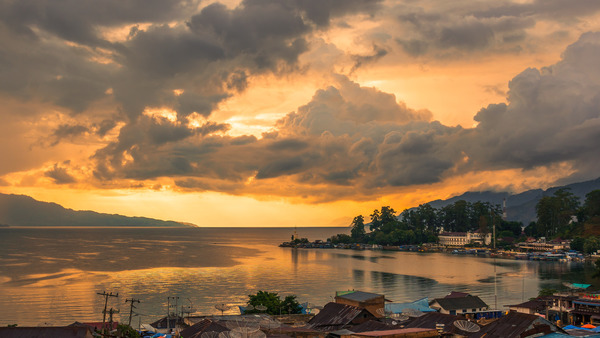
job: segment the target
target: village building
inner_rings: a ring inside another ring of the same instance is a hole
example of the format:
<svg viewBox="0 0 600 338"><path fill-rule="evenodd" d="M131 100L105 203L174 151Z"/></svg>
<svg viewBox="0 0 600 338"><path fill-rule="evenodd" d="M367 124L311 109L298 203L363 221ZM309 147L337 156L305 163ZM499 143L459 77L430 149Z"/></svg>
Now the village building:
<svg viewBox="0 0 600 338"><path fill-rule="evenodd" d="M543 313L546 309L546 302L541 300L535 299L531 300L518 304L512 305L508 305L510 311L528 314L539 314Z"/></svg>
<svg viewBox="0 0 600 338"><path fill-rule="evenodd" d="M310 328L320 331L335 331L352 327L377 318L375 315L363 308L345 304L329 302L331 303L326 304L322 310L311 319L309 320L308 324Z"/></svg>
<svg viewBox="0 0 600 338"><path fill-rule="evenodd" d="M339 304L344 304L353 306L363 308L367 310L372 314L377 317L384 317L382 312L385 307L386 300L384 295L360 291L338 291L336 293L335 302Z"/></svg>
<svg viewBox="0 0 600 338"><path fill-rule="evenodd" d="M64 327L0 327L0 337L5 338L41 337L52 337L87 338L93 338L95 337L89 327L83 326L66 326Z"/></svg>
<svg viewBox="0 0 600 338"><path fill-rule="evenodd" d="M472 315L479 313L487 312L489 306L477 296L473 296L469 294L456 292L453 292L443 298L438 298L431 301L430 307L437 310L442 314L459 315Z"/></svg>
<svg viewBox="0 0 600 338"><path fill-rule="evenodd" d="M531 238L525 242L520 242L515 245L519 250L524 251L549 251L570 250L570 241L566 240L562 241L548 241L543 237L537 240Z"/></svg>
<svg viewBox="0 0 600 338"><path fill-rule="evenodd" d="M542 336L554 333L566 334L566 332L547 320L537 315L528 314L516 312L509 312L508 314L482 327L479 331L469 335L470 338L493 337L511 338L528 337L535 337Z"/></svg>
<svg viewBox="0 0 600 338"><path fill-rule="evenodd" d="M438 235L439 243L440 245L450 247L462 247L466 245L472 244L483 245L490 245L493 236L489 233L485 234L478 231L474 232L442 232Z"/></svg>

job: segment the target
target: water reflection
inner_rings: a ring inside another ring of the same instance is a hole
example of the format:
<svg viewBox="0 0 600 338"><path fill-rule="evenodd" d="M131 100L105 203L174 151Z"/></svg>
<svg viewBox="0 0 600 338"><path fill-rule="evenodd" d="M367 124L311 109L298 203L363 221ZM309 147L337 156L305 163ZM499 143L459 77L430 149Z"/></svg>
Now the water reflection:
<svg viewBox="0 0 600 338"><path fill-rule="evenodd" d="M114 229L46 230L18 229L14 231L0 230L0 321L0 325L15 323L22 325L35 325L40 323L69 324L75 321L94 321L102 318L103 299L95 294L104 290L120 293L121 297L143 299L138 306L142 322L153 321L166 312L167 297L174 296L190 300L201 314L217 314L214 304L244 305L248 295L261 290L276 292L283 296L295 293L299 300L321 305L329 301L336 291L356 289L385 294L387 298L397 302L412 301L426 296L431 298L440 297L454 290L476 294L493 307L513 304L536 295L540 287L556 287L563 281L586 283L592 281L591 273L583 264L517 261L428 253L302 249L280 248L273 244L289 237L289 230L232 230L225 233L203 229ZM96 238L112 238L109 244ZM112 307L120 307L124 301L120 300ZM232 308L228 313L236 313L238 309ZM302 235L311 238L325 238L329 236L317 237Z"/></svg>

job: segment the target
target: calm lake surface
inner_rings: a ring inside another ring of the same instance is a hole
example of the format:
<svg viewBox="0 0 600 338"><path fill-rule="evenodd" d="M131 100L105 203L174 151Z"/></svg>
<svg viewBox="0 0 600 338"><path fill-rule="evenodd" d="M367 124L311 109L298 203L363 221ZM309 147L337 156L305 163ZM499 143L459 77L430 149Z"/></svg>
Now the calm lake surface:
<svg viewBox="0 0 600 338"><path fill-rule="evenodd" d="M515 304L535 296L542 287L559 287L562 282L596 283L592 278L593 271L590 263L531 262L434 253L421 253L327 249L301 249L279 248L277 244L289 240L294 229L287 228L0 228L0 326L17 323L21 326L42 324L65 325L77 321L102 321L104 298L96 294L105 291L119 294L118 298L109 298L109 307L122 310L115 320L128 321L129 306L124 299L140 299L132 324L149 323L166 314L168 297L179 297L178 304L195 308L197 314L217 314L214 304L244 305L248 296L260 290L276 292L283 296L293 294L302 302L308 301L316 305L325 305L337 291L353 289L385 294L388 299L397 302L440 297L454 290L479 295L491 308L506 309L504 305ZM336 233L349 233L349 228L297 228L298 236L311 239L325 239ZM229 313L239 313L235 307Z"/></svg>

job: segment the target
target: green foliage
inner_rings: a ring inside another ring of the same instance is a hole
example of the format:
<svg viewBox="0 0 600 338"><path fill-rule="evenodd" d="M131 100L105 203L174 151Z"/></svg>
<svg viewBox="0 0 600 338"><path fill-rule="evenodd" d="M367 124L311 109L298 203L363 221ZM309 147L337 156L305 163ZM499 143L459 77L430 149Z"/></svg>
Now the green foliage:
<svg viewBox="0 0 600 338"><path fill-rule="evenodd" d="M572 250L576 250L582 252L584 251L584 245L585 239L580 237L576 237L571 241L570 246Z"/></svg>
<svg viewBox="0 0 600 338"><path fill-rule="evenodd" d="M293 239L291 243L296 244L305 244L311 242L307 239L309 238L297 238Z"/></svg>
<svg viewBox="0 0 600 338"><path fill-rule="evenodd" d="M366 234L365 228L364 219L362 215L359 215L354 218L351 224L352 229L351 230L351 235L352 239L356 242L361 242L364 238Z"/></svg>
<svg viewBox="0 0 600 338"><path fill-rule="evenodd" d="M349 244L354 243L352 238L350 235L344 234L339 234L331 237L327 240L334 244Z"/></svg>
<svg viewBox="0 0 600 338"><path fill-rule="evenodd" d="M139 333L134 329L130 326L125 324L119 324L117 328L117 335L118 337L129 338L139 338L141 337Z"/></svg>
<svg viewBox="0 0 600 338"><path fill-rule="evenodd" d="M538 235L550 238L558 236L559 234L568 232L569 228L569 224L572 216L576 215L579 207L579 199L565 188L557 190L552 196L546 196L541 198L536 205L537 220L536 225Z"/></svg>
<svg viewBox="0 0 600 338"><path fill-rule="evenodd" d="M586 217L589 218L597 216L600 216L600 190L595 190L587 193L583 208Z"/></svg>
<svg viewBox="0 0 600 338"><path fill-rule="evenodd" d="M7 327L16 327L19 325L17 324L8 324Z"/></svg>
<svg viewBox="0 0 600 338"><path fill-rule="evenodd" d="M582 251L586 254L590 254L597 251L600 247L600 241L595 237L589 237L584 240L583 245L583 249Z"/></svg>
<svg viewBox="0 0 600 338"><path fill-rule="evenodd" d="M256 307L260 305L264 306L267 308L264 312L270 315L289 314L296 314L301 313L301 307L297 301L295 295L286 296L283 301L282 301L277 293L262 291L258 291L256 295L250 295L247 304ZM248 313L256 313L263 312L255 309L245 312Z"/></svg>
<svg viewBox="0 0 600 338"><path fill-rule="evenodd" d="M591 277L595 278L599 278L600 276L600 259L598 259L594 262L595 268L595 272L593 276Z"/></svg>
<svg viewBox="0 0 600 338"><path fill-rule="evenodd" d="M557 289L548 288L543 288L539 291L538 296L539 297L551 296L559 291L555 290Z"/></svg>

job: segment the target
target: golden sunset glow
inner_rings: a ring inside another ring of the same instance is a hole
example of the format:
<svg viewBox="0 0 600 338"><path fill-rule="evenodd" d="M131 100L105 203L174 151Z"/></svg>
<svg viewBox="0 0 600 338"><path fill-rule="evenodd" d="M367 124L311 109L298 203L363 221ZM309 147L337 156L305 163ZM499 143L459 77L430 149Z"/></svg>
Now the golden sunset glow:
<svg viewBox="0 0 600 338"><path fill-rule="evenodd" d="M597 99L600 88L600 6L580 1L546 4L542 1L340 1L329 7L319 2L242 1L168 2L142 13L113 4L104 13L121 12L118 18L82 10L80 21L75 22L66 14L52 23L33 16L0 25L2 70L0 74L0 192L26 195L74 209L179 221L204 226L346 226L358 214L366 215L382 205L390 205L397 211L471 191L493 190L517 192L599 177L598 133L600 114ZM8 5L4 12L24 13Z"/></svg>

